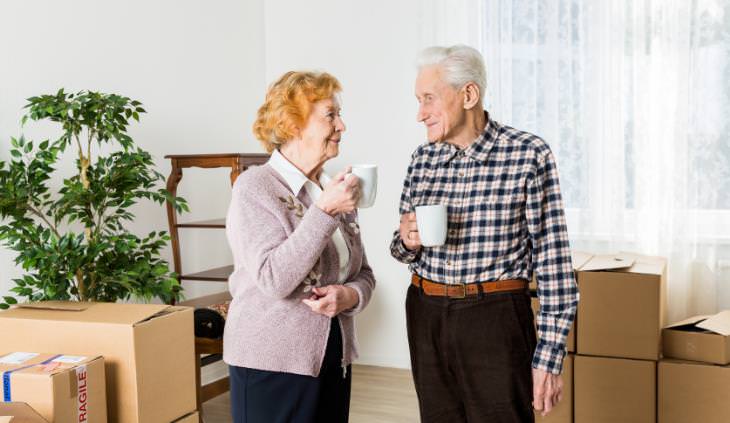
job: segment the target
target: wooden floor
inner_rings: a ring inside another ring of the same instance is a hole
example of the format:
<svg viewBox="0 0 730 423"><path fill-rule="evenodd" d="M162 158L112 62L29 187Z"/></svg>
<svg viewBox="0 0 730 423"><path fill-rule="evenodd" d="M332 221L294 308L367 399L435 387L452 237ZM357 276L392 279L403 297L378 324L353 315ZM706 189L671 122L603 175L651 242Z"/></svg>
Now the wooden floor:
<svg viewBox="0 0 730 423"><path fill-rule="evenodd" d="M410 371L406 370L371 366L353 365L353 380L350 417L350 423L370 423L375 422L392 423L418 422L418 412L416 396ZM205 403L203 407L205 423L231 423L230 410L230 397L227 393Z"/></svg>

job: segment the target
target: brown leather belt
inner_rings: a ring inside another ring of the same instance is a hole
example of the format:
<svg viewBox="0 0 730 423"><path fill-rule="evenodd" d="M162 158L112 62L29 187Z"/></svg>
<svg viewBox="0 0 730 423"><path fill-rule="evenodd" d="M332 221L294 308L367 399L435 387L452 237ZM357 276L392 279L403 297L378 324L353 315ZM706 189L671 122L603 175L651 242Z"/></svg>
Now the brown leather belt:
<svg viewBox="0 0 730 423"><path fill-rule="evenodd" d="M479 287L481 287L481 292L486 294L493 293L526 290L528 289L528 281L520 279L515 279L485 282L480 282L464 284L444 284L426 279L416 274L412 274L412 284L422 289L428 296L444 296L454 298L464 298L468 296L478 295L479 291Z"/></svg>

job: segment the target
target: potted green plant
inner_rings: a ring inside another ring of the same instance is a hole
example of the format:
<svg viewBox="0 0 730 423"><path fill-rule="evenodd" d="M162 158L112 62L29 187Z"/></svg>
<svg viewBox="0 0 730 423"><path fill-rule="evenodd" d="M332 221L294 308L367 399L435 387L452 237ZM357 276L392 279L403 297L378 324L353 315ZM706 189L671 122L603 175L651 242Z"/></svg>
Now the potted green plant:
<svg viewBox="0 0 730 423"><path fill-rule="evenodd" d="M4 296L0 302L1 309L18 302L16 297L23 297L29 301L52 300L102 301L113 302L122 299L138 298L148 301L155 298L168 302L180 298L181 288L176 275L159 253L170 239L165 231L153 231L142 238L125 229L125 224L136 218L130 209L142 199L162 203L169 200L178 211L188 211L186 201L158 187L165 177L155 169L151 155L135 145L127 130L130 120L139 121L139 115L146 112L141 103L120 95L86 91L67 93L62 89L55 94L29 98L21 122L48 120L59 124L62 130L58 139L35 143L23 137L11 138L10 161L0 161L0 243L18 253L14 261L27 272L20 278L14 279L13 296ZM57 164L64 153L73 151L76 157L76 174L59 182L53 179ZM102 155L100 146L110 144L110 153Z"/></svg>

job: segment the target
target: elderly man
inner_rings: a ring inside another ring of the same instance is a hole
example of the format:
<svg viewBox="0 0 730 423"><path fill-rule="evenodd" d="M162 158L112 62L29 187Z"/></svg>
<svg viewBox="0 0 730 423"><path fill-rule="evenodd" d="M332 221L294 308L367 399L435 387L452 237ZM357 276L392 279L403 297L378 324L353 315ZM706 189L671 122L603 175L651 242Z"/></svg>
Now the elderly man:
<svg viewBox="0 0 730 423"><path fill-rule="evenodd" d="M567 335L575 315L578 299L555 160L547 143L536 136L493 121L482 105L487 77L481 54L468 46L432 47L421 52L415 89L419 105L417 119L426 126L428 142L417 147L408 168L400 203L400 228L394 232L390 254L408 266L413 275L406 302L407 326L413 373L422 422L523 422L535 420L533 408L546 415L561 398L562 384L561 374ZM443 246L422 247L414 214L418 205L446 204L448 211L448 236ZM539 343L536 338L527 285L535 270L541 307L537 320Z"/></svg>

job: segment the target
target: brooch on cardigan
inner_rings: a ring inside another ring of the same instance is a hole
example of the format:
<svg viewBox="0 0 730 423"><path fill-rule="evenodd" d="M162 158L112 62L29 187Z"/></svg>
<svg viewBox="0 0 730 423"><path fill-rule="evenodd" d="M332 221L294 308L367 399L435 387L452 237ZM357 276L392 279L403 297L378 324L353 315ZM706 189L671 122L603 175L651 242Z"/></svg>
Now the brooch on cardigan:
<svg viewBox="0 0 730 423"><path fill-rule="evenodd" d="M285 204L288 210L293 210L296 216L301 218L304 214L304 208L303 204L299 203L291 194L287 197L279 197L280 201Z"/></svg>
<svg viewBox="0 0 730 423"><path fill-rule="evenodd" d="M357 215L353 215L349 213L347 214L340 214L339 218L340 222L344 225L345 229L350 233L350 235L354 236L360 233L360 229L359 225L357 221ZM347 220L353 219L351 222Z"/></svg>
<svg viewBox="0 0 730 423"><path fill-rule="evenodd" d="M321 287L321 279L323 274L316 271L320 266L320 259L318 259L312 269L304 279L303 282L304 286L303 288L303 292L306 293L310 292L314 287Z"/></svg>
<svg viewBox="0 0 730 423"><path fill-rule="evenodd" d="M360 229L358 223L356 222L350 222L347 226L350 231L355 234L359 234L360 233Z"/></svg>
<svg viewBox="0 0 730 423"><path fill-rule="evenodd" d="M304 293L310 292L314 287L321 287L321 280L322 274L312 270L303 281L304 285L303 290Z"/></svg>

